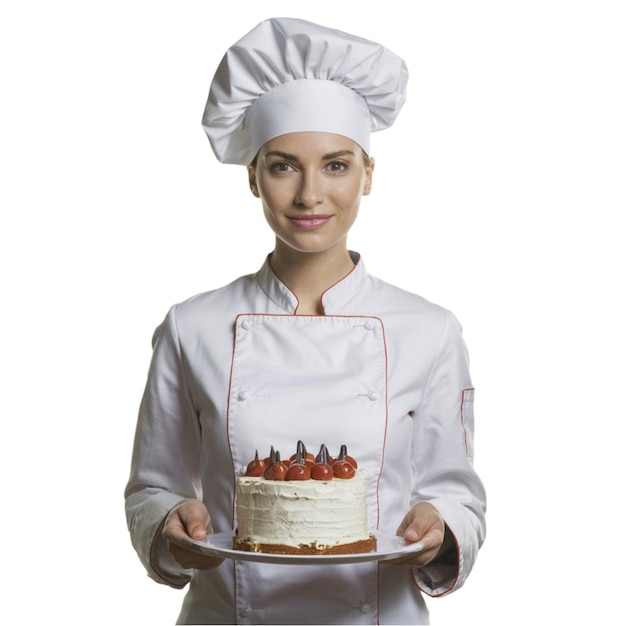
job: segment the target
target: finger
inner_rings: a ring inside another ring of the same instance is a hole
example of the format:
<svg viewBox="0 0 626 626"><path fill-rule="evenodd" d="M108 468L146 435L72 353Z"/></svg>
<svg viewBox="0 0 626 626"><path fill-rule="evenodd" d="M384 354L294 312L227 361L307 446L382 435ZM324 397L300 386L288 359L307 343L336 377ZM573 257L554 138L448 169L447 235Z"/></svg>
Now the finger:
<svg viewBox="0 0 626 626"><path fill-rule="evenodd" d="M174 512L168 516L163 529L163 536L168 542L183 543L189 539L189 536L183 523L178 513L179 512Z"/></svg>
<svg viewBox="0 0 626 626"><path fill-rule="evenodd" d="M403 519L396 532L396 535L400 536L404 536L405 533L413 518L412 516L412 512L409 512Z"/></svg>
<svg viewBox="0 0 626 626"><path fill-rule="evenodd" d="M171 511L166 520L163 531L163 535L166 540L178 543L183 545L191 539L204 540L211 527L208 512L203 504L197 501L189 500L182 503Z"/></svg>
<svg viewBox="0 0 626 626"><path fill-rule="evenodd" d="M189 506L181 508L180 513L180 518L188 536L196 540L204 540L211 529L211 522L210 517L206 508L202 503L193 503Z"/></svg>
<svg viewBox="0 0 626 626"><path fill-rule="evenodd" d="M432 548L439 549L443 541L445 532L445 525L437 519L429 526L425 528L421 521L413 523L405 530L404 537L407 542L412 543L419 541L424 546L423 551L424 553Z"/></svg>
<svg viewBox="0 0 626 626"><path fill-rule="evenodd" d="M434 525L419 539L419 543L422 547L419 552L413 553L402 558L392 561L395 563L412 567L423 567L432 561L438 553L443 541L443 533Z"/></svg>
<svg viewBox="0 0 626 626"><path fill-rule="evenodd" d="M419 525L415 524L411 524L402 532L402 536L404 537L407 542L412 543L418 542L422 538L423 534L421 529Z"/></svg>
<svg viewBox="0 0 626 626"><path fill-rule="evenodd" d="M407 542L413 543L421 540L433 527L441 529L442 536L445 528L445 523L436 509L429 503L423 502L414 506L404 518L397 530L397 534L404 537Z"/></svg>
<svg viewBox="0 0 626 626"><path fill-rule="evenodd" d="M188 536L195 540L201 541L205 539L209 532L210 528L210 522L201 518L195 517L185 522L185 525Z"/></svg>

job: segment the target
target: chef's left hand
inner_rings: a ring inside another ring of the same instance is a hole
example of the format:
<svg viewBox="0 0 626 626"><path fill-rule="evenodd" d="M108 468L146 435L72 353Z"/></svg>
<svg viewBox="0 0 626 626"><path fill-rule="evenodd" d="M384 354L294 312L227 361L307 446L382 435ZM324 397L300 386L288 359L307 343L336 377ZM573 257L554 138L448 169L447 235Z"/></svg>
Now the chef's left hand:
<svg viewBox="0 0 626 626"><path fill-rule="evenodd" d="M438 553L443 543L445 534L445 523L438 511L433 505L427 502L422 502L415 505L405 516L397 530L396 534L403 537L409 543L420 542L423 546L422 550L404 558L388 561L388 563L399 564L414 567L423 567L432 561Z"/></svg>

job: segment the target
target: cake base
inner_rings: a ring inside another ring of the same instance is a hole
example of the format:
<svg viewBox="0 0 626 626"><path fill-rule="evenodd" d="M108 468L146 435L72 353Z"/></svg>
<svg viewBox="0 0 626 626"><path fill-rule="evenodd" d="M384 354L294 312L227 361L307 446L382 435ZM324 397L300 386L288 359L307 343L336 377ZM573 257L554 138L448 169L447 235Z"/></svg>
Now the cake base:
<svg viewBox="0 0 626 626"><path fill-rule="evenodd" d="M375 551L377 546L376 538L372 534L366 539L344 544L329 546L313 544L296 546L292 546L281 544L271 544L254 542L250 540L242 539L235 535L233 539L233 549L242 551L275 554L298 555L318 555L341 554L354 554L367 553Z"/></svg>

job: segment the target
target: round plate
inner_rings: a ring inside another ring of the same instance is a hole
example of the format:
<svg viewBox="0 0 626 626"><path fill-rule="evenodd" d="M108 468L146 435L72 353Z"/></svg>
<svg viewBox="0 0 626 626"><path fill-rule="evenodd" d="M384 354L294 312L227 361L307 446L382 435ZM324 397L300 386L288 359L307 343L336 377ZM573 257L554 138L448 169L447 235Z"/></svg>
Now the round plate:
<svg viewBox="0 0 626 626"><path fill-rule="evenodd" d="M354 563L372 561L383 561L402 557L419 551L424 547L420 542L407 544L403 538L393 535L388 535L375 531L371 531L377 540L377 550L373 552L352 554L306 555L289 555L239 551L232 548L233 532L229 531L208 535L204 541L193 540L190 542L193 549L208 556L226 558L237 560L252 561L268 563L301 564L325 564Z"/></svg>

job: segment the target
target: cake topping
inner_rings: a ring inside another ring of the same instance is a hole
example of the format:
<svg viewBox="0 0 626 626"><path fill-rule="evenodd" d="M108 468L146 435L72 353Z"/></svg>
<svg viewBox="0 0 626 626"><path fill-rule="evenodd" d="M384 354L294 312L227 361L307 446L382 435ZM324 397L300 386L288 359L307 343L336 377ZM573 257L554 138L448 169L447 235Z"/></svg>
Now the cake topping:
<svg viewBox="0 0 626 626"><path fill-rule="evenodd" d="M311 468L306 463L306 450L304 444L299 440L297 451L295 455L291 457L291 460L285 480L309 480L311 477Z"/></svg>
<svg viewBox="0 0 626 626"><path fill-rule="evenodd" d="M322 444L319 452L316 458L316 463L311 472L311 478L315 480L331 480L333 477L333 471L329 462L329 458L328 451L324 443Z"/></svg>
<svg viewBox="0 0 626 626"><path fill-rule="evenodd" d="M258 451L256 451L254 460L248 464L245 476L252 477L262 477L268 480L309 480L328 481L334 478L349 479L354 477L358 466L357 461L347 453L347 448L345 444L341 445L339 454L335 459L330 455L326 445L322 443L319 453L314 457L312 453L308 453L304 444L300 439L297 444L296 452L286 461L281 461L280 453L271 446L270 455L261 461L258 457Z"/></svg>
<svg viewBox="0 0 626 626"><path fill-rule="evenodd" d="M287 465L280 461L280 451L274 451L272 447L274 454L270 458L270 463L262 476L267 480L284 480L288 471Z"/></svg>
<svg viewBox="0 0 626 626"><path fill-rule="evenodd" d="M255 459L249 463L246 470L245 476L258 477L263 475L266 468L265 460L259 460L258 455L258 449L255 453Z"/></svg>
<svg viewBox="0 0 626 626"><path fill-rule="evenodd" d="M275 455L275 451L273 446L271 446L269 456L264 459L264 461L266 468L272 463L274 462Z"/></svg>
<svg viewBox="0 0 626 626"><path fill-rule="evenodd" d="M344 443L340 449L340 454L338 458L346 461L352 465L356 470L358 467L357 461L351 456L350 457L347 453L347 447Z"/></svg>
<svg viewBox="0 0 626 626"><path fill-rule="evenodd" d="M325 444L322 444L318 453L315 459L317 463L324 462L329 463L327 464L332 465L336 459L330 455L327 448ZM325 453L326 457L326 461L322 461L322 454Z"/></svg>
<svg viewBox="0 0 626 626"><path fill-rule="evenodd" d="M347 455L347 447L343 444L341 447L340 453L337 459L332 465L333 474L335 478L346 479L354 477L356 470L356 461ZM352 459L352 462L351 462L347 459Z"/></svg>
<svg viewBox="0 0 626 626"><path fill-rule="evenodd" d="M307 452L305 445L300 439L297 444L297 448L296 452L290 458L289 465L297 460L298 454L301 454L302 458L302 462L311 469L315 465L315 461L314 457L312 453Z"/></svg>

